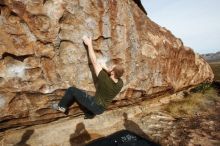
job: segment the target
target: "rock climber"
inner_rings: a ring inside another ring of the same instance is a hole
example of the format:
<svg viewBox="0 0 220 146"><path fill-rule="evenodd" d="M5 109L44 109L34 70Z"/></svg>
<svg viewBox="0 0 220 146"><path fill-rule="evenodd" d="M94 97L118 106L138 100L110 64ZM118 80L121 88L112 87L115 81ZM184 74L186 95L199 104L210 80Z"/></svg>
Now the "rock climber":
<svg viewBox="0 0 220 146"><path fill-rule="evenodd" d="M96 58L92 43L92 38L87 36L83 36L83 41L86 46L87 46L88 50L89 57L93 66L97 80L97 84L95 96L92 96L88 94L85 90L79 89L73 86L68 88L59 103L56 103L52 104L52 108L62 112L65 113L67 112L69 107L74 103L74 101L78 103L81 106L86 109L85 118L92 118L96 115L102 114L106 109L113 99L121 90L123 86L123 81L121 78L124 72L124 68L122 66L118 65L114 65L110 68L108 68L104 65L99 63L98 62Z"/></svg>

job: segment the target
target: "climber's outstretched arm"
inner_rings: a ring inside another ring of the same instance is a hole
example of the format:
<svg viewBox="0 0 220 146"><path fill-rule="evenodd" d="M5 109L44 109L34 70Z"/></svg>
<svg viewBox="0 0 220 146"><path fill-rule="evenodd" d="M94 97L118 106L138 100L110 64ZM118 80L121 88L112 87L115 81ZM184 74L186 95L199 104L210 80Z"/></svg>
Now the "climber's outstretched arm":
<svg viewBox="0 0 220 146"><path fill-rule="evenodd" d="M101 65L98 63L96 58L92 43L92 38L91 37L83 36L83 38L82 38L84 42L88 47L89 56L94 68L96 76L98 76L99 73L102 69Z"/></svg>

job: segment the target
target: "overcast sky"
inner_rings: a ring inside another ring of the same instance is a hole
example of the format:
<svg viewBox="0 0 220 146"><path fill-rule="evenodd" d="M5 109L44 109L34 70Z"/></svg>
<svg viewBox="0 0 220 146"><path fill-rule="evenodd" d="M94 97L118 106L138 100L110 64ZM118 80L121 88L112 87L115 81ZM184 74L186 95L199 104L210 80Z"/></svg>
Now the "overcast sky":
<svg viewBox="0 0 220 146"><path fill-rule="evenodd" d="M148 13L148 15L153 21L157 23L161 26L165 27L171 31L176 37L181 38L185 46L188 46L195 50L195 52L202 54L203 53L214 53L220 50L220 0L142 0L142 3Z"/></svg>

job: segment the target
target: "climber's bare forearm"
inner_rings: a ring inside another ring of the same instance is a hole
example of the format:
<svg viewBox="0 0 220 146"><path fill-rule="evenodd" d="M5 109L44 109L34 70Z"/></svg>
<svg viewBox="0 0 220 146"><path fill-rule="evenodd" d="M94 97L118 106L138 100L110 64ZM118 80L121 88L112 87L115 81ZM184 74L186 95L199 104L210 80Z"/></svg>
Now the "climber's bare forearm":
<svg viewBox="0 0 220 146"><path fill-rule="evenodd" d="M97 61L94 50L92 44L89 44L88 47L89 56L91 61L93 65L96 63L97 63Z"/></svg>
<svg viewBox="0 0 220 146"><path fill-rule="evenodd" d="M89 57L93 65L96 75L98 76L98 75L101 70L102 69L100 65L97 61L93 47L92 42L92 41L91 37L83 36L83 40L84 42L88 47L88 49Z"/></svg>

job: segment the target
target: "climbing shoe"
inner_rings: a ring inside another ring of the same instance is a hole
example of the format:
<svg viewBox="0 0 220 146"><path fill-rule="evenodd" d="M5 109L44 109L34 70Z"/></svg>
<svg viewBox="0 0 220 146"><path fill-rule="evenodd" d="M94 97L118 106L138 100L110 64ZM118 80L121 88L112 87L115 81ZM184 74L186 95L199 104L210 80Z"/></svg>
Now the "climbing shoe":
<svg viewBox="0 0 220 146"><path fill-rule="evenodd" d="M51 105L52 109L60 111L64 113L66 112L66 108L62 107L59 106L58 103L54 103Z"/></svg>

